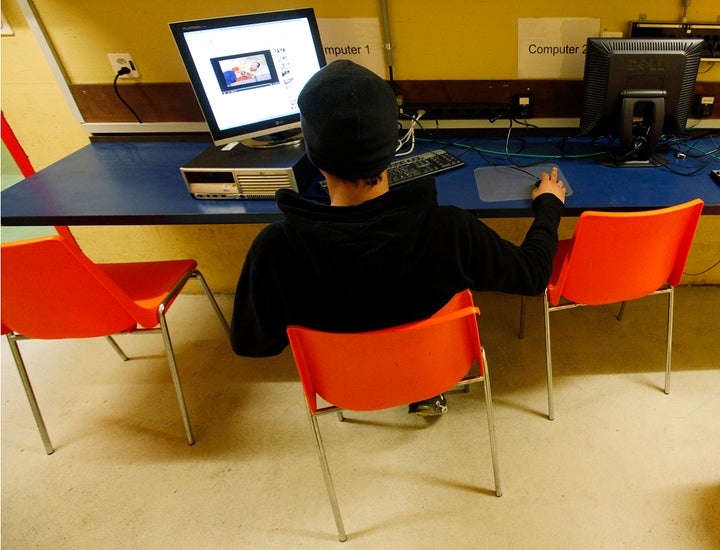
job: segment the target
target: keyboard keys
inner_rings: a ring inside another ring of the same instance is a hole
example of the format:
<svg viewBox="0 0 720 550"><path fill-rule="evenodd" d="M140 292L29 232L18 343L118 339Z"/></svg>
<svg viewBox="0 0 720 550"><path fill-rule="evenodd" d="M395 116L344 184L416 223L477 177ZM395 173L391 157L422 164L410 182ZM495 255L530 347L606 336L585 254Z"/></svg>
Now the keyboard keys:
<svg viewBox="0 0 720 550"><path fill-rule="evenodd" d="M391 186L400 184L427 176L463 166L465 163L455 156L441 149L438 149L393 161L388 169L388 178Z"/></svg>

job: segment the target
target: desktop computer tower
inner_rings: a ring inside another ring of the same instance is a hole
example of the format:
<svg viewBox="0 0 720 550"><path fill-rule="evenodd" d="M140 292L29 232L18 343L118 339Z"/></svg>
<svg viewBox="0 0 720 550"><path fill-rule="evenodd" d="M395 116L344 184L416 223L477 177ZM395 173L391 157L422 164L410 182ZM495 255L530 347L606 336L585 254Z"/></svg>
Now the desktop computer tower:
<svg viewBox="0 0 720 550"><path fill-rule="evenodd" d="M197 199L274 199L275 192L280 189L292 189L298 192L319 178L319 173L306 156L302 144L293 146L266 149L258 148L249 148L237 143L233 148L212 146L180 168L181 173L190 193Z"/></svg>

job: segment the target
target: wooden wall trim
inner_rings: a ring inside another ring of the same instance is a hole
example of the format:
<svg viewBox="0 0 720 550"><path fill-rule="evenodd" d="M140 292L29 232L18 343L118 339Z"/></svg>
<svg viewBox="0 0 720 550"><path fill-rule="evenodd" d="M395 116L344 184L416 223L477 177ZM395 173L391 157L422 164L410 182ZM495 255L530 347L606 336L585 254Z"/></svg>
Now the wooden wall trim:
<svg viewBox="0 0 720 550"><path fill-rule="evenodd" d="M397 95L402 95L406 104L437 103L510 103L515 94L532 94L535 106L534 118L576 118L580 116L583 82L579 80L397 80L392 83ZM136 111L143 122L200 122L204 120L190 83L135 83L118 85L118 89L125 100ZM76 84L69 87L86 123L135 122L134 116L117 97L111 84ZM712 118L720 118L720 82L696 82L695 94L716 97L716 104Z"/></svg>
<svg viewBox="0 0 720 550"><path fill-rule="evenodd" d="M136 83L134 84L118 85L119 93L138 115L143 122L203 122L204 119L195 95L189 83ZM86 123L137 122L133 115L117 96L112 84L76 84L69 87Z"/></svg>
<svg viewBox="0 0 720 550"><path fill-rule="evenodd" d="M582 81L566 80L552 81L530 80L440 80L438 81L394 81L394 88L397 95L402 95L405 103L414 105L426 103L452 104L457 103L485 103L510 104L516 94L532 94L535 107L533 116L543 118L578 118L580 113L582 97Z"/></svg>

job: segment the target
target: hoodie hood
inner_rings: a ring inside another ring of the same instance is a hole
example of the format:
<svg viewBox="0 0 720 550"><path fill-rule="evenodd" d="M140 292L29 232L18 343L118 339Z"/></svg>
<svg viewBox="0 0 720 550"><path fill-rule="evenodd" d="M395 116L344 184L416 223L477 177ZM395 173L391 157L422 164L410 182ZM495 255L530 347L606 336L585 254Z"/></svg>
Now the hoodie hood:
<svg viewBox="0 0 720 550"><path fill-rule="evenodd" d="M388 266L392 266L389 272L397 274L399 280L404 280L414 268L416 259L427 241L425 222L432 208L437 205L437 195L433 180L429 178L391 189L388 193L359 205L344 207L331 206L307 199L292 191L284 190L277 193L278 204L286 219L285 228L288 236L297 252L303 254L314 268L316 280L321 281L327 278L346 281L349 286L358 284L367 285L387 283Z"/></svg>

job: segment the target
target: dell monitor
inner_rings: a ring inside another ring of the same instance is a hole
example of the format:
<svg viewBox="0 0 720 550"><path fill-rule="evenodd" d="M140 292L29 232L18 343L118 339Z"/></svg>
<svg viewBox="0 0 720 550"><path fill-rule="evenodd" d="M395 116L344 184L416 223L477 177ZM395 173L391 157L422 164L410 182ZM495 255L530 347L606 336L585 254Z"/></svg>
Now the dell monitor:
<svg viewBox="0 0 720 550"><path fill-rule="evenodd" d="M309 8L170 23L171 30L215 145L221 145L238 141L252 147L272 147L297 143L299 138L300 116L297 101L298 95L309 78L325 64L325 58L313 9Z"/></svg>
<svg viewBox="0 0 720 550"><path fill-rule="evenodd" d="M588 38L587 43L584 78L584 94L580 126L580 135L603 135L619 140L619 147L600 159L604 165L622 167L652 167L667 163L665 156L654 154L662 134L680 133L684 131L691 102L703 45L703 39L680 39L644 38L638 39Z"/></svg>

